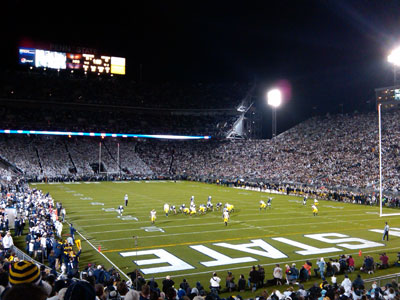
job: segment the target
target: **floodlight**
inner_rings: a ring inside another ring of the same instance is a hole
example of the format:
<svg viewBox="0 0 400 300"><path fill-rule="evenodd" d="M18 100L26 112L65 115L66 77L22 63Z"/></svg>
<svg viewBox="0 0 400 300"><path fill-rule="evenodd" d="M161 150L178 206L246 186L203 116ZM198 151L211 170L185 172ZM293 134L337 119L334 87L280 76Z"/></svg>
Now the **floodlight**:
<svg viewBox="0 0 400 300"><path fill-rule="evenodd" d="M268 105L270 105L276 108L280 106L282 99L282 95L280 90L278 89L273 89L269 91L268 90L267 97Z"/></svg>
<svg viewBox="0 0 400 300"><path fill-rule="evenodd" d="M388 59L388 63L389 62L396 66L400 66L400 47L396 47L398 48L393 49L387 59Z"/></svg>

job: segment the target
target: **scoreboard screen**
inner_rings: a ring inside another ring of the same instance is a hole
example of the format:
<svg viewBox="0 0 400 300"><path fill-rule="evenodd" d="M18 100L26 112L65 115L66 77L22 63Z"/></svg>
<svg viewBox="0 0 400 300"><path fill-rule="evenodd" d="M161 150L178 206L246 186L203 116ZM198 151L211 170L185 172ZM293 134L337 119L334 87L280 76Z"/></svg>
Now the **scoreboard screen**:
<svg viewBox="0 0 400 300"><path fill-rule="evenodd" d="M32 65L32 67L35 63L35 49L27 48L20 48L19 51L19 63L21 64Z"/></svg>
<svg viewBox="0 0 400 300"><path fill-rule="evenodd" d="M35 66L37 67L41 67L55 69L66 69L66 55L65 53L50 51L44 50L40 50L36 49L35 54Z"/></svg>
<svg viewBox="0 0 400 300"><path fill-rule="evenodd" d="M97 56L93 54L83 54L83 68L87 73L87 71L101 73L110 73L110 65L111 57L109 56Z"/></svg>
<svg viewBox="0 0 400 300"><path fill-rule="evenodd" d="M61 70L67 69L74 70L81 70L85 72L104 74L116 74L125 75L125 69L126 59L122 57L118 57L92 54L80 54L60 52L46 50L27 48L19 48L19 63L25 65L33 66L39 68L47 68Z"/></svg>
<svg viewBox="0 0 400 300"><path fill-rule="evenodd" d="M394 100L395 100L399 101L400 99L400 89L394 89Z"/></svg>

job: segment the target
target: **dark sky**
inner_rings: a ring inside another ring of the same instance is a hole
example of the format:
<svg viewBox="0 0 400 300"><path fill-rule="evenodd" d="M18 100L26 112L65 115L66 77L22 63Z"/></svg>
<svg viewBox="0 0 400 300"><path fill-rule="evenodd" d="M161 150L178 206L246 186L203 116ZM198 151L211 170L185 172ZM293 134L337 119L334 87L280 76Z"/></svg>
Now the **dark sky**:
<svg viewBox="0 0 400 300"><path fill-rule="evenodd" d="M284 82L291 92L284 107L280 108L279 118L287 119L284 124L296 123L314 111L320 113L328 111L336 112L342 109L347 112L369 107L367 101L373 106L375 88L392 84L392 71L386 60L389 49L400 42L400 1L362 0L357 1L343 0L310 1L306 0L280 1L148 1L137 3L132 7L117 6L102 12L114 17L89 21L90 18L78 18L78 15L68 14L59 18L44 19L39 17L23 26L9 27L4 36L11 41L0 46L9 54L15 49L15 45L21 37L63 44L71 44L95 48L113 55L126 57L128 75L137 79L142 64L143 81L192 81L196 82L215 81L251 81L255 79L260 83L260 102L264 91L278 82ZM21 6L23 1L17 2Z"/></svg>

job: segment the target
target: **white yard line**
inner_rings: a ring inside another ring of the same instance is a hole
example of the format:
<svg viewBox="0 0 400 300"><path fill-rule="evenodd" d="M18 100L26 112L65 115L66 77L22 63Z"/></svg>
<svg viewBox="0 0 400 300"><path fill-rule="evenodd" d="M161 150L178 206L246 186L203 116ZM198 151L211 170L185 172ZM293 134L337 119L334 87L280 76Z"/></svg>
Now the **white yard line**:
<svg viewBox="0 0 400 300"><path fill-rule="evenodd" d="M174 222L178 222L182 221L184 222L188 222L188 220L197 220L198 218L205 219L211 219L220 218L221 216L214 215L209 217L207 216L199 216L192 218L189 217L184 219L174 219ZM268 216L275 215L282 215L282 214L286 215L288 213L269 213L265 213L266 217L266 221L282 220L282 218L271 218ZM104 216L101 218L88 218L80 220L75 220L78 222L90 222L94 221L99 220L109 219L108 216L106 219ZM305 215L300 217L292 217L291 220L300 219L316 218L310 212ZM356 214L347 214L327 216L328 217L341 217L358 216L362 216L358 213ZM112 223L92 225L85 225L79 227L87 227L102 226L115 225L118 223ZM255 214L239 214L238 217L259 216L262 212ZM261 222L258 218L257 220L246 220L246 222ZM135 222L135 224L149 223L149 221L138 221L140 222ZM231 215L234 219L235 214ZM145 215L147 219L150 216ZM110 219L114 216L110 215ZM77 215L73 216L77 218ZM321 217L324 218L324 216ZM161 219L161 217L158 218ZM353 212L355 211L350 211ZM81 215L84 216L86 215ZM199 225L201 224L196 224Z"/></svg>
<svg viewBox="0 0 400 300"><path fill-rule="evenodd" d="M129 280L131 280L123 271L119 269L119 267L115 265L112 261L101 252L99 252L97 248L83 235L77 230L76 233L80 235L93 249L101 255L113 266L124 276ZM71 224L67 221L65 222L69 225Z"/></svg>
<svg viewBox="0 0 400 300"><path fill-rule="evenodd" d="M244 223L242 228L229 228L229 231L244 230L257 230L266 231L263 229L270 228L275 228L295 226L300 226L305 223L292 224L294 223L289 224L277 225L255 226L249 225ZM226 228L222 230L201 231L195 232L174 233L168 234L160 233L159 235L143 236L139 237L142 239L146 238L163 237L192 234L197 234L217 232L221 231L226 232ZM145 229L140 228L136 229L124 229L108 231L90 232L90 234L96 234L117 232L130 231L142 231ZM333 220L335 221L323 222L319 222L315 225L325 224L340 223L345 223L350 221L344 220ZM131 237L127 238L120 238L104 240L97 240L100 242L105 242L123 240L130 240ZM170 226L168 227L159 227L165 230L165 229L173 227L183 227L181 226ZM376 220L376 218L371 219L363 219L362 221ZM208 224L206 225L211 225L222 224L221 222L217 223ZM239 221L232 221L236 223L242 223ZM190 225L192 226L198 226L197 225Z"/></svg>

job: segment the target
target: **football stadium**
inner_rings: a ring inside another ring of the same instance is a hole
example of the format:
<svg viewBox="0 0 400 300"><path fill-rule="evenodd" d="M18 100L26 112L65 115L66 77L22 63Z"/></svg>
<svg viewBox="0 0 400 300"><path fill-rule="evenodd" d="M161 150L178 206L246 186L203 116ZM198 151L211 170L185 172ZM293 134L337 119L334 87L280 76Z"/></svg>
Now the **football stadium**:
<svg viewBox="0 0 400 300"><path fill-rule="evenodd" d="M400 274L400 49L396 45L398 26L393 11L400 9L398 3L367 4L363 7L344 1L298 3L290 1L253 7L201 7L195 13L170 5L151 8L155 17L146 27L109 25L115 36L103 39L101 34L68 36L70 28L59 25L57 36L33 24L23 32L9 30L10 41L0 73L0 238L0 300L35 299L213 300L400 300L399 278ZM145 32L145 37L127 42L127 31L133 35ZM303 12L309 21L291 19ZM225 12L221 18L214 15L219 10Z"/></svg>

